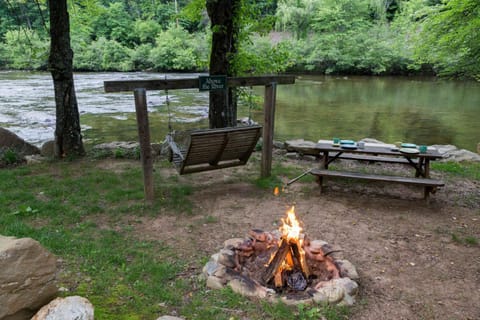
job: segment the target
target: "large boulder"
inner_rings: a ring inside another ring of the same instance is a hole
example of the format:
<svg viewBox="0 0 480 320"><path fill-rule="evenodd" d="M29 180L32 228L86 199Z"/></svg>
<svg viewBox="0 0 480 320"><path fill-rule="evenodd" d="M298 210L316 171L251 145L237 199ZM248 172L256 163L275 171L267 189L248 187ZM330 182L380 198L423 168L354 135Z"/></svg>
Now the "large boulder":
<svg viewBox="0 0 480 320"><path fill-rule="evenodd" d="M94 320L94 308L88 299L78 296L70 296L63 298L59 297L49 303L40 309L31 320Z"/></svg>
<svg viewBox="0 0 480 320"><path fill-rule="evenodd" d="M25 155L39 154L40 152L39 148L27 142L15 134L4 128L0 128L0 151L9 149L14 151L18 155L22 157L27 156Z"/></svg>
<svg viewBox="0 0 480 320"><path fill-rule="evenodd" d="M56 257L45 249L36 241L30 238L22 238L6 237L0 235L0 320L19 320L28 319L40 308L52 300L56 295L58 290L55 282L57 270L56 263Z"/></svg>

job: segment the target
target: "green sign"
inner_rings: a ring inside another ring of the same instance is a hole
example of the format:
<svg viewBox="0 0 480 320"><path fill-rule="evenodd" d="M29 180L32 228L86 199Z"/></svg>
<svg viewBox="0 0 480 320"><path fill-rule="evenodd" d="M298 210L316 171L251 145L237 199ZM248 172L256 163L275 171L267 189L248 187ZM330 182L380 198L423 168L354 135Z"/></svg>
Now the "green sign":
<svg viewBox="0 0 480 320"><path fill-rule="evenodd" d="M218 75L220 76L199 76L199 90L202 91L221 90L225 90L227 87L227 77L223 75Z"/></svg>

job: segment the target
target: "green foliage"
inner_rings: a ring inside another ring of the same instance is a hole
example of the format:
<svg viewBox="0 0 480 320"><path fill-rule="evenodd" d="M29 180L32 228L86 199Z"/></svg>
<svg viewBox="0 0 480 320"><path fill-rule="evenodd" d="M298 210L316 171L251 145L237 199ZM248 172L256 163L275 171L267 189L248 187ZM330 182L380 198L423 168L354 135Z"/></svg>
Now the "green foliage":
<svg viewBox="0 0 480 320"><path fill-rule="evenodd" d="M234 22L238 28L236 53L232 57L233 73L238 75L275 73L287 71L335 74L393 74L434 73L444 76L480 79L480 2L476 0L273 0L256 1L240 1L240 13ZM80 0L69 3L71 41L74 52L74 69L89 71L118 70L205 71L208 67L211 37L203 0L162 2L146 0L132 1L110 0ZM49 46L48 31L43 22L48 26L48 9L45 2L11 1L0 9L0 68L46 70ZM178 13L174 5L178 3Z"/></svg>
<svg viewBox="0 0 480 320"><path fill-rule="evenodd" d="M16 151L11 149L8 149L4 150L0 150L1 158L2 162L6 164L7 165L12 165L17 163L20 159L19 160L19 155L15 152Z"/></svg>
<svg viewBox="0 0 480 320"><path fill-rule="evenodd" d="M440 75L480 79L480 2L477 0L450 0L444 2L440 5L435 6L425 17L421 23L421 32L418 44L417 57L420 61L430 63L434 65Z"/></svg>
<svg viewBox="0 0 480 320"><path fill-rule="evenodd" d="M280 0L278 3L278 7L276 13L276 29L282 31L291 30L296 35L297 39L306 38L309 28L312 24L317 14L317 10L322 6L321 0L307 0L303 1L291 0Z"/></svg>
<svg viewBox="0 0 480 320"><path fill-rule="evenodd" d="M254 74L259 74L278 73L285 72L290 67L294 65L294 58L291 53L291 48L288 42L281 42L275 45L271 43L268 37L256 35L252 37L252 42L246 43L241 46L236 56L233 67L236 71L237 75Z"/></svg>
<svg viewBox="0 0 480 320"><path fill-rule="evenodd" d="M195 70L197 63L200 58L198 52L195 52L193 44L195 39L183 28L172 25L169 29L160 33L156 39L156 46L151 50L149 59L155 70L171 70L171 69L184 71Z"/></svg>
<svg viewBox="0 0 480 320"><path fill-rule="evenodd" d="M8 31L5 35L5 46L3 52L3 56L2 60L6 61L6 67L13 69L34 70L45 69L48 62L49 42L46 38L41 38L35 30L24 28Z"/></svg>

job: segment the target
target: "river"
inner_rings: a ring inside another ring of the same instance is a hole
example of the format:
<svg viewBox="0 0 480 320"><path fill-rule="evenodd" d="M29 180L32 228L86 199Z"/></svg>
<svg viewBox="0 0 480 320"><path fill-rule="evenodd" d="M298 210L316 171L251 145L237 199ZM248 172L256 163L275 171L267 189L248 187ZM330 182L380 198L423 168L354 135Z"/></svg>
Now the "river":
<svg viewBox="0 0 480 320"><path fill-rule="evenodd" d="M321 139L336 137L355 140L368 137L391 143L399 141L421 144L452 144L475 152L480 139L480 83L469 81L458 81L440 80L434 78L298 76L295 85L278 85L275 124L275 139L280 140L299 138L315 141ZM195 77L199 74L164 74L139 72L135 73L76 73L74 77L85 143L92 144L117 140L137 140L137 133L132 93L104 93L103 82L107 80L121 80ZM7 128L37 146L53 138L55 123L55 110L51 76L47 73L3 71L0 75L0 126ZM168 121L175 130L208 127L208 93L193 90L149 91L147 96L153 141L161 141L168 131ZM250 113L254 121L263 122L262 108L249 108L244 106L239 109L239 117L247 117ZM263 88L257 87L253 91L259 95L263 95ZM167 95L169 99L168 108L166 102Z"/></svg>

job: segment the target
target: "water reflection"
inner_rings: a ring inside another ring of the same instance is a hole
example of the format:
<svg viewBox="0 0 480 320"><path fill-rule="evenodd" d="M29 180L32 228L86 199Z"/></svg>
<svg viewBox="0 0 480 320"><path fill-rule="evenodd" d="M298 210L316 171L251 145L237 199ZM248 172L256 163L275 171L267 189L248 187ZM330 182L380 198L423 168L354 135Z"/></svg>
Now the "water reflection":
<svg viewBox="0 0 480 320"><path fill-rule="evenodd" d="M301 77L295 85L278 87L277 110L275 126L277 138L304 137L311 140L336 136L356 140L365 137L371 137L388 142L405 141L421 144L454 144L474 151L480 139L480 84L473 82L447 81L433 79L390 77Z"/></svg>
<svg viewBox="0 0 480 320"><path fill-rule="evenodd" d="M474 151L480 139L480 84L475 82L445 81L427 78L377 77L346 77L302 76L297 78L296 85L281 85L277 87L277 104L275 124L275 139L281 140L303 138L314 141L335 136L356 140L367 136L388 142L402 141L423 144L452 144ZM132 93L104 93L103 82L108 80L165 78L165 74L145 73L88 73L74 75L83 131L85 139L96 143L117 140L137 140L137 133ZM49 73L11 72L0 72L0 126L7 127L29 141L38 145L53 137L55 122L55 112L52 81ZM161 140L168 131L169 118L174 129L179 130L208 127L208 93L192 90L172 90L168 92L169 109L166 105L167 92L149 91L147 96L153 140ZM198 74L167 74L167 78L198 77ZM253 110L253 120L263 122L262 110ZM244 105L240 110L240 117L248 116L248 109ZM256 87L254 92L263 96L263 87Z"/></svg>

